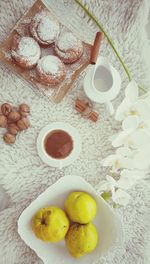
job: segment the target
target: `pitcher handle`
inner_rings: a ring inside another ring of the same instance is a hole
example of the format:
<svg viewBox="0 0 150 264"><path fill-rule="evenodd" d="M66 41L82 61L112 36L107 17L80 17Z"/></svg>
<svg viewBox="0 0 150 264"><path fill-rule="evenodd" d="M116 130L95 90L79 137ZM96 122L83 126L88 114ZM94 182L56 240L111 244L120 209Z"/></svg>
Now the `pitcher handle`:
<svg viewBox="0 0 150 264"><path fill-rule="evenodd" d="M108 110L111 116L112 115L114 114L114 109L113 105L109 100L106 104Z"/></svg>

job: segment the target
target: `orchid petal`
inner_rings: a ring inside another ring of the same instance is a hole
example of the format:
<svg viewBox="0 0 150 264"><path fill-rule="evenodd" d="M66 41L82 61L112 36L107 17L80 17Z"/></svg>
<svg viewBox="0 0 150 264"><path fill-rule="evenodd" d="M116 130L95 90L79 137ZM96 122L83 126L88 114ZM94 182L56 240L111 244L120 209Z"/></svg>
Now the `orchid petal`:
<svg viewBox="0 0 150 264"><path fill-rule="evenodd" d="M134 149L138 149L149 144L150 140L150 136L146 134L144 130L139 129L137 130L130 135L127 140L128 144Z"/></svg>
<svg viewBox="0 0 150 264"><path fill-rule="evenodd" d="M140 179L144 178L145 174L143 171L131 170L123 170L122 172L121 170L120 176L121 176L117 183L117 186L121 188L127 190L125 189L129 189L135 185Z"/></svg>
<svg viewBox="0 0 150 264"><path fill-rule="evenodd" d="M136 101L138 98L138 87L137 83L133 80L132 81L131 80L125 90L125 95L127 99L128 97L128 100L132 103L136 102Z"/></svg>
<svg viewBox="0 0 150 264"><path fill-rule="evenodd" d="M115 188L117 184L116 180L110 176L108 175L107 174L106 179L110 184L110 190L112 194L112 196L115 192Z"/></svg>
<svg viewBox="0 0 150 264"><path fill-rule="evenodd" d="M97 191L101 193L105 191L108 192L111 190L111 186L109 182L105 180L101 181L97 186Z"/></svg>
<svg viewBox="0 0 150 264"><path fill-rule="evenodd" d="M122 126L123 130L130 130L128 129L133 130L137 129L138 126L140 122L139 117L135 115L131 115L127 117L126 117L124 121L122 122Z"/></svg>
<svg viewBox="0 0 150 264"><path fill-rule="evenodd" d="M144 130L146 134L150 136L150 119L148 120L144 121L146 122L141 123L139 128Z"/></svg>
<svg viewBox="0 0 150 264"><path fill-rule="evenodd" d="M120 168L126 168L131 169L132 167L132 160L131 159L126 157L122 157L121 159L120 157Z"/></svg>
<svg viewBox="0 0 150 264"><path fill-rule="evenodd" d="M132 157L133 153L133 151L130 151L132 150L128 147L121 147L116 150L116 154L120 155L124 157Z"/></svg>
<svg viewBox="0 0 150 264"><path fill-rule="evenodd" d="M139 116L140 116L142 120L146 120L150 118L150 106L144 101L146 100L141 99L140 100L136 100L138 101L134 104L133 109L135 109L135 110Z"/></svg>
<svg viewBox="0 0 150 264"><path fill-rule="evenodd" d="M115 183L112 183L110 181L104 180L100 182L98 186L97 184L97 188L98 192L102 193L102 192L106 191L107 192L112 191L110 190L114 189L114 184L116 185L116 181Z"/></svg>
<svg viewBox="0 0 150 264"><path fill-rule="evenodd" d="M112 195L112 199L115 203L125 206L128 204L131 197L128 193L120 189L119 189Z"/></svg>
<svg viewBox="0 0 150 264"><path fill-rule="evenodd" d="M102 165L106 167L111 166L113 165L116 160L116 155L110 155L101 161Z"/></svg>
<svg viewBox="0 0 150 264"><path fill-rule="evenodd" d="M115 118L117 121L121 121L128 115L130 107L131 107L131 104L127 98L125 98L119 106L116 111Z"/></svg>
<svg viewBox="0 0 150 264"><path fill-rule="evenodd" d="M106 180L101 181L97 187L97 191L101 193L105 191L107 192L111 191L113 194L115 190L115 187L117 183L111 176L107 175L106 178Z"/></svg>
<svg viewBox="0 0 150 264"><path fill-rule="evenodd" d="M118 132L118 136L112 141L112 146L114 147L118 147L124 145L125 142L127 138L132 131L133 130L127 130L123 131L122 130L119 134Z"/></svg>
<svg viewBox="0 0 150 264"><path fill-rule="evenodd" d="M109 183L110 182L111 185L114 186L116 185L116 180L112 177L108 175L107 174L106 179Z"/></svg>
<svg viewBox="0 0 150 264"><path fill-rule="evenodd" d="M132 168L132 161L131 159L127 157L123 157L122 155L111 155L107 157L103 160L102 161L103 166L112 166L112 170L113 172L117 172L120 168Z"/></svg>

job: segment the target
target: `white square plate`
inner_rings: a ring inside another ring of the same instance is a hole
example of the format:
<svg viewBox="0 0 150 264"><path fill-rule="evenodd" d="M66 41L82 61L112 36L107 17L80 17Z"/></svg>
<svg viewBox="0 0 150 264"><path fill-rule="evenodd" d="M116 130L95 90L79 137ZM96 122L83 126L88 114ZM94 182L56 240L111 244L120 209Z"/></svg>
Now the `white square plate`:
<svg viewBox="0 0 150 264"><path fill-rule="evenodd" d="M20 217L18 221L18 232L21 237L30 248L34 250L39 257L46 264L51 264L49 263L58 264L91 264L99 258L106 252L110 249L109 248L115 244L119 234L120 230L121 224L118 218L108 204L100 197L96 193L94 188L81 177L71 175L60 178L56 183L52 185L35 200L24 210ZM66 247L64 241L55 244L51 243L46 243L36 238L31 228L31 220L35 213L41 208L50 205L55 205L64 208L64 202L69 193L73 191L83 191L87 192L93 196L96 201L97 205L97 214L93 222L97 229L99 237L99 241L97 246L95 250L91 253L82 257L77 260L70 256Z"/></svg>

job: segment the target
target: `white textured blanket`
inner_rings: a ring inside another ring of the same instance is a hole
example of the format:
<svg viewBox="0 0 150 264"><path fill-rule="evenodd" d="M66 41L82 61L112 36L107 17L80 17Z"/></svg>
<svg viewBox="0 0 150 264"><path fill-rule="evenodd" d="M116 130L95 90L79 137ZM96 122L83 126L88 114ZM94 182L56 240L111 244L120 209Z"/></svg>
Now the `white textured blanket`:
<svg viewBox="0 0 150 264"><path fill-rule="evenodd" d="M111 146L108 138L116 131L118 126L110 116L106 112L103 106L98 107L100 114L100 122L93 124L79 116L74 109L74 101L77 95L83 95L82 86L82 76L71 91L59 105L54 105L46 98L31 88L31 86L24 81L20 79L4 66L0 64L0 103L8 101L14 104L25 102L31 105L31 117L30 119L32 126L27 132L20 134L16 142L13 146L8 146L3 143L2 137L3 131L0 129L0 183L7 191L11 198L11 202L9 207L0 213L0 264L38 264L42 263L35 254L26 246L17 233L17 219L25 207L43 191L60 177L66 174L76 174L82 176L94 186L105 177L106 171L100 164L100 160L112 152ZM149 46L144 29L147 22L150 0L95 0L83 1L88 2L91 10L103 24L114 40L116 46L120 52L135 79L138 83L146 86L150 86L150 76L148 67L150 63L147 53ZM131 193L133 198L130 204L124 209L117 209L115 213L119 213L123 221L124 231L125 235L123 244L115 251L98 261L99 264L146 264L150 263L147 256L148 248L148 222L150 222L148 216L148 206L150 203L150 193L147 180L135 188ZM68 122L77 128L82 136L83 140L83 149L82 154L78 160L72 165L61 172L44 164L37 155L36 144L36 139L40 129L48 123L61 120ZM73 0L46 0L45 2L53 9L60 18L64 24L75 30L82 38L89 41L93 40L96 28L90 20L79 9ZM33 0L0 0L0 39L2 42L16 22L27 9L33 4ZM127 79L110 46L104 41L102 48L102 54L109 57L112 62L121 72L123 81L123 89L127 83Z"/></svg>

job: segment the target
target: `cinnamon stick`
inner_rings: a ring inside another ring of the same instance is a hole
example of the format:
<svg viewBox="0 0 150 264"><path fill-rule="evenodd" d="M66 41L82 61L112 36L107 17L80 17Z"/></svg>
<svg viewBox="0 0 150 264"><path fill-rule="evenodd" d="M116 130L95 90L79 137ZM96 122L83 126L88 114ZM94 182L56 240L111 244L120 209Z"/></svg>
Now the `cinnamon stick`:
<svg viewBox="0 0 150 264"><path fill-rule="evenodd" d="M99 52L100 47L103 37L103 33L101 32L97 32L94 42L91 53L90 63L93 65L96 64L97 59Z"/></svg>
<svg viewBox="0 0 150 264"><path fill-rule="evenodd" d="M99 114L94 110L93 109L92 105L91 107L90 104L88 102L78 99L77 99L75 103L75 107L78 112L85 118L90 119L92 122L96 122L98 120Z"/></svg>

